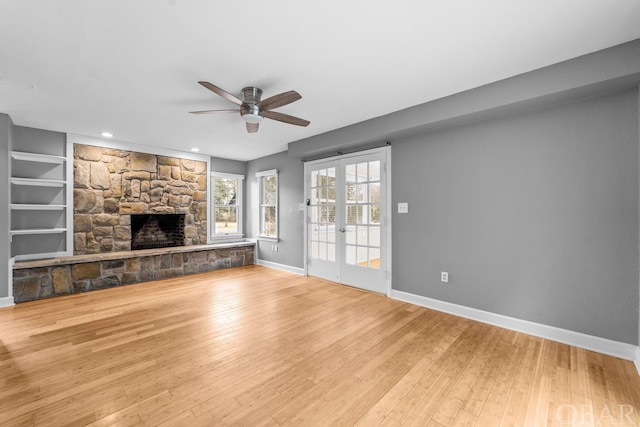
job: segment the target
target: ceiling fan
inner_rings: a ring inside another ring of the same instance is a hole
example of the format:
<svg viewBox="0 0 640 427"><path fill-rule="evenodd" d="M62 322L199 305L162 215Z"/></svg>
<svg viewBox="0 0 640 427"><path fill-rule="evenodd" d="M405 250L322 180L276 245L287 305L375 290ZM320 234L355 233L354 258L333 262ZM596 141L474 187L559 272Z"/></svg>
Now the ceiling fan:
<svg viewBox="0 0 640 427"><path fill-rule="evenodd" d="M262 90L256 87L246 87L242 89L243 96L242 100L222 89L206 81L198 81L199 84L240 107L235 109L225 109L197 111L189 112L192 114L208 114L222 112L240 112L241 117L246 123L246 128L249 133L254 133L258 131L259 124L266 118L286 123L305 127L309 125L309 121L289 115L270 110L281 107L296 101L302 98L298 92L294 91L289 91L261 100Z"/></svg>

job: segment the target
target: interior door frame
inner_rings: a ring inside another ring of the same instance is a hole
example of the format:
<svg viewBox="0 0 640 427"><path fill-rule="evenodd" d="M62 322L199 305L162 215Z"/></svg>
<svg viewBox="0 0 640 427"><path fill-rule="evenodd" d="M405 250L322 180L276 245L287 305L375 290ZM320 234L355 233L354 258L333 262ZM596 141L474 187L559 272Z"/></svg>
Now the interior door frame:
<svg viewBox="0 0 640 427"><path fill-rule="evenodd" d="M383 273L385 277L387 285L386 296L390 297L392 286L392 214L392 203L391 147L388 145L383 147L353 152L325 158L316 159L312 161L305 161L304 167L303 178L304 182L303 186L304 200L304 225L303 229L304 249L304 276L308 276L308 251L309 242L308 237L309 211L306 201L309 200L308 187L310 176L309 168L315 164L330 161L336 161L371 154L383 154L385 159L384 173L386 174L386 183L385 188L386 194L384 224L386 241L387 243L384 249L384 254L387 258L387 268Z"/></svg>

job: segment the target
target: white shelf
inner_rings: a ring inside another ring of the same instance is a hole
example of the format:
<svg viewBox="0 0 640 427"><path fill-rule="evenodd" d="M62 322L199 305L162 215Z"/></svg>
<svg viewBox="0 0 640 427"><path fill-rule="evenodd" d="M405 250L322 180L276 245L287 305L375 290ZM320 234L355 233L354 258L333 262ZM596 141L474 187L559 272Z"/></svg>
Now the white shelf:
<svg viewBox="0 0 640 427"><path fill-rule="evenodd" d="M65 228L47 228L45 229L31 229L15 230L11 230L10 233L12 235L29 235L50 234L63 233L68 230Z"/></svg>
<svg viewBox="0 0 640 427"><path fill-rule="evenodd" d="M12 151L11 153L11 157L16 160L33 162L44 163L58 164L62 164L66 162L66 158L62 156L49 155L43 154L30 153L26 152Z"/></svg>
<svg viewBox="0 0 640 427"><path fill-rule="evenodd" d="M63 210L67 207L64 205L56 205L34 204L11 204L11 209L14 210L42 211L49 210Z"/></svg>
<svg viewBox="0 0 640 427"><path fill-rule="evenodd" d="M15 185L27 186L46 187L57 187L62 188L66 183L65 181L57 180L42 179L28 178L21 178L13 177L10 182Z"/></svg>

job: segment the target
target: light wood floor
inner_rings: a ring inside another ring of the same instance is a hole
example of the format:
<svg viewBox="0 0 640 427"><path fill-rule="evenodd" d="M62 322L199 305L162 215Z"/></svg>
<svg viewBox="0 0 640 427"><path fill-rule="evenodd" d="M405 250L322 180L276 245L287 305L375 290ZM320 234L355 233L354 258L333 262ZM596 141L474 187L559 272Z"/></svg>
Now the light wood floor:
<svg viewBox="0 0 640 427"><path fill-rule="evenodd" d="M215 426L415 425L419 426L578 425L640 425L640 378L630 362L467 320L313 278L307 278L257 266L246 267L35 302L0 309L0 426L63 425L119 426L136 425Z"/></svg>

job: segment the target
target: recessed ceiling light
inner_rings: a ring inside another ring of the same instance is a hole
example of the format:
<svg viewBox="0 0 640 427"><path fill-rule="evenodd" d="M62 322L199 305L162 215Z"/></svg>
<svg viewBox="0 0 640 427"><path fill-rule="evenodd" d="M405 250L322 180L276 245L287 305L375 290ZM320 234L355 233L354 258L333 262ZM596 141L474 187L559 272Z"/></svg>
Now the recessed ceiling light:
<svg viewBox="0 0 640 427"><path fill-rule="evenodd" d="M101 135L102 136L106 138L112 138L114 135L112 133L108 132L102 132Z"/></svg>
<svg viewBox="0 0 640 427"><path fill-rule="evenodd" d="M191 151L194 152L198 152L200 151L199 148L195 147L191 148Z"/></svg>

